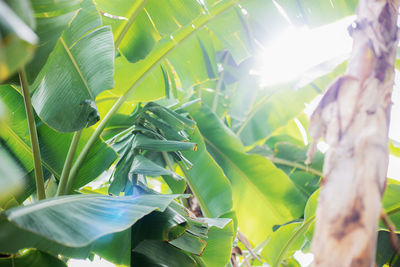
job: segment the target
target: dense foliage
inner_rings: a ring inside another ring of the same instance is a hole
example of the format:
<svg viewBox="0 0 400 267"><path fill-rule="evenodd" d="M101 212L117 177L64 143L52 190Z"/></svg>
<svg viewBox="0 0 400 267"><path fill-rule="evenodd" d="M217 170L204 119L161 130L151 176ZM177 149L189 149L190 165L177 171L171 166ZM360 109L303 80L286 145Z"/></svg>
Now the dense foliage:
<svg viewBox="0 0 400 267"><path fill-rule="evenodd" d="M309 166L304 165L307 148L300 130L307 127L308 120L303 106L320 94L333 79L344 71L346 63L314 73L308 84L299 87L297 81L266 87L260 85L259 76L250 71L262 46L271 42L277 32L290 25L314 27L329 23L354 13L356 1L175 0L58 0L0 0L0 211L0 266L65 266L69 258L90 258L96 254L116 264L138 266L207 266L244 265L300 266L293 256L298 249L308 253L313 230L314 216L324 154L319 152ZM35 192L38 187L33 158L32 141L28 126L33 124L26 115L23 92L27 85L33 108L44 179L46 199L38 199ZM400 226L399 204L400 183L389 179L383 206L396 225ZM383 226L379 237L378 266L398 260ZM398 153L398 148L392 143L392 153Z"/></svg>

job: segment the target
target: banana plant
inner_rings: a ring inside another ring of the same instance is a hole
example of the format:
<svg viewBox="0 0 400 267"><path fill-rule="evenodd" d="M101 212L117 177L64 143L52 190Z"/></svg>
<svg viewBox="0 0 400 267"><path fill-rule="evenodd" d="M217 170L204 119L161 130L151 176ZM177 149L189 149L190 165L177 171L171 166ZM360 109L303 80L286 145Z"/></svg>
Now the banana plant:
<svg viewBox="0 0 400 267"><path fill-rule="evenodd" d="M274 35L289 26L313 28L355 13L356 1L334 0L330 1L194 0L67 0L54 1L38 0L0 1L0 174L0 266L26 266L34 261L40 266L67 266L69 258L87 259L96 254L119 266L223 266L267 263L272 266L291 266L297 263L293 256L298 249L307 252L312 235L315 207L322 170L323 154L319 152L310 165L304 165L306 146L298 128L307 128L308 118L303 114L304 104L323 92L333 78L344 71L345 62L329 72L313 77L309 83L296 88L296 81L271 87L260 87L260 77L250 72L261 47L274 40ZM397 185L391 180L385 206L391 219L398 226L396 199ZM393 251L378 250L381 264L393 261ZM385 225L381 225L381 248L388 243Z"/></svg>

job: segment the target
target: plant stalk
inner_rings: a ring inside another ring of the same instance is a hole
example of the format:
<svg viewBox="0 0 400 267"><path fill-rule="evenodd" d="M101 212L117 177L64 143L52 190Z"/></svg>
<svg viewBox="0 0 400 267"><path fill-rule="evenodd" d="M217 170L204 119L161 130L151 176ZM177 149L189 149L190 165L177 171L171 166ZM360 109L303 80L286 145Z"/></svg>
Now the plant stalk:
<svg viewBox="0 0 400 267"><path fill-rule="evenodd" d="M174 169L172 163L169 158L167 152L163 151L162 150L162 155L169 169L173 172L174 172Z"/></svg>
<svg viewBox="0 0 400 267"><path fill-rule="evenodd" d="M65 192L67 184L73 161L79 141L81 136L82 130L75 132L72 140L70 146L64 165L61 176L59 185L57 191L56 196L64 195L67 192Z"/></svg>
<svg viewBox="0 0 400 267"><path fill-rule="evenodd" d="M37 131L34 116L30 95L29 88L24 69L23 68L18 71L19 75L24 102L27 118L29 130L32 149L33 161L34 161L35 179L36 183L37 195L38 200L46 199L44 184L43 172L41 163L41 159Z"/></svg>
<svg viewBox="0 0 400 267"><path fill-rule="evenodd" d="M212 105L212 112L216 112L218 104L219 93L221 88L222 88L223 81L225 73L225 72L224 68L221 73L220 79L218 81L215 92ZM229 57L229 56L228 52L225 52L224 59L223 58L223 63L222 67L225 68L223 67L227 64Z"/></svg>

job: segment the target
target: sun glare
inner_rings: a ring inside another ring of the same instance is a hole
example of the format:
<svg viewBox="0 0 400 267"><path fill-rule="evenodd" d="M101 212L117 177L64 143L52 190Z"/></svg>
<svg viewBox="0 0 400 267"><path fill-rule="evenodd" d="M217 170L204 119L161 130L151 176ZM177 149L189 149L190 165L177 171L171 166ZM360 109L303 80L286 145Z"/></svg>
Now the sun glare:
<svg viewBox="0 0 400 267"><path fill-rule="evenodd" d="M352 41L347 31L347 27L353 22L354 18L353 16L338 21L334 23L313 29L291 27L286 30L271 43L265 47L264 51L260 54L258 63L254 71L262 77L262 85L267 86L306 77L308 72L314 67L320 64L333 61L339 63L345 59L351 51Z"/></svg>

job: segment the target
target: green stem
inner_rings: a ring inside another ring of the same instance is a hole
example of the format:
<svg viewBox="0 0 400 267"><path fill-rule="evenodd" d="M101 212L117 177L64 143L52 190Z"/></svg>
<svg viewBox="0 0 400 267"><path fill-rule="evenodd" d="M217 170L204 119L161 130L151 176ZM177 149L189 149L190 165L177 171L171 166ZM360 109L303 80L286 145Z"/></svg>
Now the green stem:
<svg viewBox="0 0 400 267"><path fill-rule="evenodd" d="M162 150L162 155L169 169L173 172L174 172L174 168L168 156L167 152L163 151Z"/></svg>
<svg viewBox="0 0 400 267"><path fill-rule="evenodd" d="M115 49L119 49L118 48L129 29L132 25L137 17L144 8L148 1L149 0L143 0L140 4L134 11L127 22L124 26L117 38L115 42Z"/></svg>
<svg viewBox="0 0 400 267"><path fill-rule="evenodd" d="M68 194L72 189L75 178L78 173L80 168L83 164L90 150L95 143L98 139L105 128L105 127L111 118L117 111L120 107L126 100L130 94L125 93L113 106L103 119L99 124L96 129L91 136L80 153L77 159L73 165L71 171L69 175L65 193ZM130 90L126 91L130 93Z"/></svg>
<svg viewBox="0 0 400 267"><path fill-rule="evenodd" d="M218 104L218 99L220 90L222 86L225 73L225 70L222 70L220 78L218 81L215 92L212 105L212 112L216 112ZM227 51L224 56L223 63L222 62L222 67L224 67L226 65L229 58L229 55Z"/></svg>
<svg viewBox="0 0 400 267"><path fill-rule="evenodd" d="M281 158L277 158L272 156L271 157L267 157L271 162L284 165L289 166L300 169L305 171L322 177L323 176L322 172L319 171L309 167L308 166L297 163L287 160Z"/></svg>
<svg viewBox="0 0 400 267"><path fill-rule="evenodd" d="M108 122L138 86L163 60L181 44L200 30L208 23L212 21L226 11L238 4L242 0L234 0L229 3L225 3L219 4L211 18L209 14L207 14L196 19L190 27L184 28L175 35L175 38L172 38L169 43L166 43L163 47L166 49L159 56L155 58L153 63L148 66L136 81L132 85L115 103L100 123L87 142L84 147L73 166L70 173L66 190L66 192L70 192L75 178L78 172L91 148L100 136Z"/></svg>
<svg viewBox="0 0 400 267"><path fill-rule="evenodd" d="M19 72L20 81L23 95L26 112L29 129L34 165L36 183L37 195L37 199L41 200L46 198L44 185L44 181L40 153L39 144L36 126L34 116L30 95L29 88L24 69L22 67Z"/></svg>
<svg viewBox="0 0 400 267"><path fill-rule="evenodd" d="M61 176L59 185L57 191L56 196L58 196L62 195L66 193L65 190L67 185L68 179L77 147L81 136L82 130L75 132L72 140L70 146L64 165Z"/></svg>

